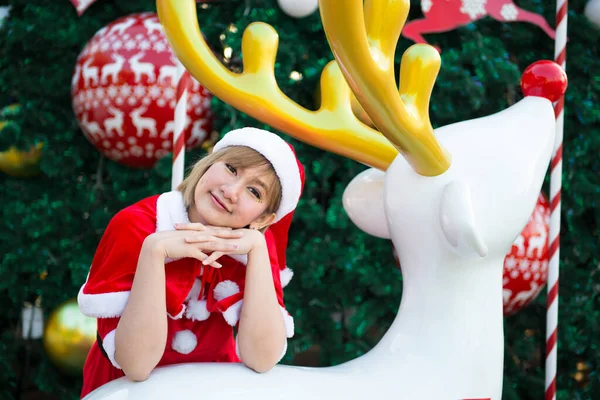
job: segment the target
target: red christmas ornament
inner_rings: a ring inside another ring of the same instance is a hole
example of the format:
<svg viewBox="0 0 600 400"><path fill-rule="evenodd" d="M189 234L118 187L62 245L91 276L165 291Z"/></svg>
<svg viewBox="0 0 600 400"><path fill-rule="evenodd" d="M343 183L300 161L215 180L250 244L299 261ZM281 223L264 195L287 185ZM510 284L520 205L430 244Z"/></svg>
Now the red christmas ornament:
<svg viewBox="0 0 600 400"><path fill-rule="evenodd" d="M541 60L530 65L524 72L522 76L521 83L522 90L525 96L534 96L546 98L552 102L559 100L563 96L566 91L568 83L567 76L564 70L555 62L548 60Z"/></svg>
<svg viewBox="0 0 600 400"><path fill-rule="evenodd" d="M128 166L140 168L151 168L157 160L171 152L173 147L174 111L176 103L176 60L156 15L152 13L140 13L124 17L99 30L83 49L77 60L72 80L72 105L80 126L89 141L108 158ZM211 130L210 93L195 80L191 79L188 89L187 116L185 134L187 149L199 146L207 139Z"/></svg>
<svg viewBox="0 0 600 400"><path fill-rule="evenodd" d="M533 301L543 288L547 280L548 266L548 246L550 211L549 202L541 192L536 207L527 225L513 245L504 262L503 283L504 316L514 314Z"/></svg>

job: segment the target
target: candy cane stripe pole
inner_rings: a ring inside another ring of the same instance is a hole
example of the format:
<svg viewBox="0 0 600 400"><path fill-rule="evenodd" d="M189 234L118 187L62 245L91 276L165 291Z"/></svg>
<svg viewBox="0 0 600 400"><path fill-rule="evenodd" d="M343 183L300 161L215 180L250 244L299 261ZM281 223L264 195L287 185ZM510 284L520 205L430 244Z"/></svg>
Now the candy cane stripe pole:
<svg viewBox="0 0 600 400"><path fill-rule="evenodd" d="M557 354L558 326L558 314L559 262L559 252L562 174L562 150L564 122L564 95L555 103L554 108L556 120L556 137L555 148L551 164L551 177L550 188L551 206L549 251L547 314L546 341L546 363L545 400L556 400ZM557 0L556 17L555 62L566 71L567 14L568 10L568 0Z"/></svg>
<svg viewBox="0 0 600 400"><path fill-rule="evenodd" d="M184 131L186 126L187 112L187 106L188 88L190 81L190 74L178 60L177 63L177 82L176 104L174 121L173 144L172 186L172 190L176 189L183 179L184 171L185 139Z"/></svg>

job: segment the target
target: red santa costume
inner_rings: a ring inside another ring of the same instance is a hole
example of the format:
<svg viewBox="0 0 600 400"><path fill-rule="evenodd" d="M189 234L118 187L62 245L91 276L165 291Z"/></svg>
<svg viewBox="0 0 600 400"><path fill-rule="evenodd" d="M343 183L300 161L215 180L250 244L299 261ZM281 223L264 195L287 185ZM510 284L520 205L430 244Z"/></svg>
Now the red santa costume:
<svg viewBox="0 0 600 400"><path fill-rule="evenodd" d="M98 387L125 375L115 360L115 334L119 320L128 300L142 245L146 237L155 232L174 230L174 224L190 222L182 195L178 190L147 198L118 212L109 223L95 253L89 274L78 295L79 308L86 315L97 318L98 339L91 349L83 369L84 384L81 394L82 398ZM240 362L232 327L238 323L243 302L247 256L232 255L219 258L222 268L203 267L200 261L192 258L165 261L166 308L168 315L168 333L165 351L157 366L191 362ZM285 309L282 289L294 274L286 266L286 251L289 226L303 187L304 171L291 146L274 134L254 128L244 128L230 132L215 145L214 152L226 147L240 145L252 148L260 153L271 162L282 186L282 197L275 221L265 232L274 283L288 338L294 335L294 320Z"/></svg>

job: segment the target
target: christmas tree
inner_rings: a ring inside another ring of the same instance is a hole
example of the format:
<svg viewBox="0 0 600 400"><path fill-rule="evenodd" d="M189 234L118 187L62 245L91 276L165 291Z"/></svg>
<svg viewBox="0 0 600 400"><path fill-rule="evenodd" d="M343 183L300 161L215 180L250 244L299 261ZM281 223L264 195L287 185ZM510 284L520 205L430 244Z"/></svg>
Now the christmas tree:
<svg viewBox="0 0 600 400"><path fill-rule="evenodd" d="M19 103L19 109L3 112L2 118L10 121L0 132L0 153L13 147L24 152L41 148L39 174L27 173L20 167L0 175L2 226L0 233L0 305L5 312L0 318L0 397L8 399L43 391L47 398L78 398L82 382L57 370L44 352L40 340L22 340L19 332L23 304L39 302L47 315L62 302L75 297L88 272L91 259L107 223L117 211L145 197L170 190L172 156L166 155L151 169L134 169L104 158L82 133L72 108L71 81L78 55L96 32L117 19L135 12L156 11L153 0L97 0L80 18L69 1L0 1L11 6L9 15L0 28L0 108ZM335 365L364 354L376 344L396 315L403 286L390 241L367 235L354 226L343 209L341 198L346 185L367 167L342 157L313 148L283 134L293 144L307 171L305 190L294 219L288 252L288 264L296 272L285 292L287 306L296 319L296 330L283 364ZM597 320L599 292L595 277L599 263L596 245L599 235L597 204L600 139L593 133L600 116L597 105L600 83L595 76L600 67L598 43L600 32L583 14L585 0L570 2L567 68L569 87L565 101L565 124L562 207L561 264L557 399L594 398L600 393L598 362L600 351L593 341L600 329ZM521 99L519 80L524 68L539 59L553 59L554 43L543 30L531 24L500 22L489 17L448 32L425 35L428 42L442 49L442 68L433 92L430 113L434 127L496 113ZM272 0L199 2L198 16L206 41L225 64L234 71L241 69L241 37L246 25L258 20L272 25L281 37L274 74L283 93L303 106L315 110L320 72L333 57L322 28L318 11L302 19L290 17ZM504 400L541 398L544 388L546 295L542 293L532 305L505 320ZM213 128L217 135L242 126L267 127L219 100L212 98ZM536 0L522 0L518 6L538 14L554 25L555 3ZM187 166L206 153L206 146L186 152ZM409 20L422 18L421 3L413 0ZM412 41L402 36L397 48L396 63Z"/></svg>

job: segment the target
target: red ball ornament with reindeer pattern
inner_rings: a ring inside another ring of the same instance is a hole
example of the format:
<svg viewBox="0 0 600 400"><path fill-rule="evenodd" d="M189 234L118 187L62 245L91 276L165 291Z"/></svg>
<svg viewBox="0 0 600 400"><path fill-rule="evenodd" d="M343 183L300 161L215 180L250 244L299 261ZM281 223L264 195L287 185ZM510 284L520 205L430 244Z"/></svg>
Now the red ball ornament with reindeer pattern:
<svg viewBox="0 0 600 400"><path fill-rule="evenodd" d="M175 57L156 15L152 13L139 13L120 18L97 32L83 49L77 60L72 80L72 106L82 131L91 143L108 158L125 165L138 168L151 168L157 160L172 152L175 108L177 97L177 70ZM201 145L208 137L211 130L210 93L192 77L188 86L186 129L185 127L186 148L191 148Z"/></svg>
<svg viewBox="0 0 600 400"><path fill-rule="evenodd" d="M540 193L535 209L526 226L514 243L504 260L503 281L503 295L504 315L508 316L516 313L534 300L544 287L547 281L548 269L548 246L550 211L550 205L544 194Z"/></svg>

